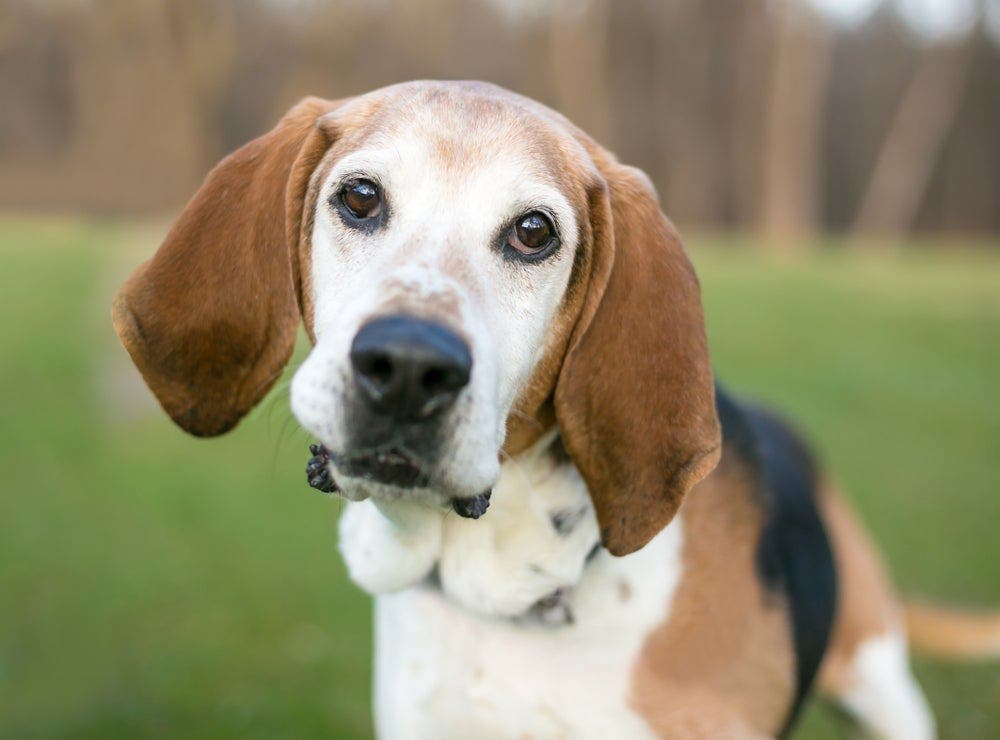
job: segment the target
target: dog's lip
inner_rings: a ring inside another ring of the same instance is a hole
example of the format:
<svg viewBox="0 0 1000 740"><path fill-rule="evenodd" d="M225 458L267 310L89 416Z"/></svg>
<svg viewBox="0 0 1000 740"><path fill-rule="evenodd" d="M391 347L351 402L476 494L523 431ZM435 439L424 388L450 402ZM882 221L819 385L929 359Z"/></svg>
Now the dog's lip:
<svg viewBox="0 0 1000 740"><path fill-rule="evenodd" d="M420 461L408 452L398 447L392 446L345 454L336 454L332 456L335 464L344 474L405 488L424 487L429 483L429 477Z"/></svg>

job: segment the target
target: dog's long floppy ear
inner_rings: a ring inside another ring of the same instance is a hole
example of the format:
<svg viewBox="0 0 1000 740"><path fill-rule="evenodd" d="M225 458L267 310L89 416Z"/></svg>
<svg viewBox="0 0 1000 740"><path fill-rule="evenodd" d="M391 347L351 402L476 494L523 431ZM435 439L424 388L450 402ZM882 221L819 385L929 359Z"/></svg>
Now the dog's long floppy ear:
<svg viewBox="0 0 1000 740"><path fill-rule="evenodd" d="M329 136L314 125L318 117L336 107L337 103L308 97L292 108L272 130L227 156L210 173L175 222L155 256L137 268L116 294L111 315L120 339L164 409L180 427L197 436L214 436L228 431L262 398L279 376L293 349L299 318L296 288L298 242L308 175L328 148Z"/></svg>
<svg viewBox="0 0 1000 740"><path fill-rule="evenodd" d="M673 518L686 492L714 468L720 455L720 433L698 280L673 227L660 210L654 190L643 173L618 163L601 151L594 157L605 182L593 188L590 197L592 238L591 271L586 293L555 390L555 408L564 444L588 485L601 529L603 545L614 555L625 555L642 547Z"/></svg>

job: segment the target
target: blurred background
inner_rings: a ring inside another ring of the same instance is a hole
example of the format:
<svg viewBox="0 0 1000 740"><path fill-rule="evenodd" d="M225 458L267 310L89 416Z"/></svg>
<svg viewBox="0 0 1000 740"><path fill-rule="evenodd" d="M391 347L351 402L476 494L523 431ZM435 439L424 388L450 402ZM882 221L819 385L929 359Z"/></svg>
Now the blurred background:
<svg viewBox="0 0 1000 740"><path fill-rule="evenodd" d="M652 177L702 276L715 369L728 386L776 404L798 420L873 532L902 591L974 606L1000 606L1000 133L1000 0L341 0L0 0L0 523L0 737L370 737L370 603L346 581L333 540L339 504L306 488L307 442L287 410L287 379L235 433L211 442L188 439L161 414L115 339L108 316L111 294L129 270L154 250L173 216L219 157L270 127L302 95L341 97L414 77L487 79L548 103ZM917 660L918 672L946 737L1000 738L1000 667ZM844 722L815 701L797 737L848 736Z"/></svg>
<svg viewBox="0 0 1000 740"><path fill-rule="evenodd" d="M497 82L554 106L654 178L674 220L689 227L746 229L784 236L829 232L998 234L1000 227L1000 6L996 0L802 0L684 1L462 0L378 1L233 0L3 0L0 22L0 199L11 208L124 215L159 214L184 202L211 163L267 128L306 91L337 97L412 78L481 78Z"/></svg>

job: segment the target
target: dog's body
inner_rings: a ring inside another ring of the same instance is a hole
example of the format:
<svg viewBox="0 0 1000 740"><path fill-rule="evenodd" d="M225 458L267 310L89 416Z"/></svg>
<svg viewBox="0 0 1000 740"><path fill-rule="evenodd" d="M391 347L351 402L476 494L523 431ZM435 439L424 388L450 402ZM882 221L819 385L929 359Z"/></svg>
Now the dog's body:
<svg viewBox="0 0 1000 740"><path fill-rule="evenodd" d="M765 737L787 730L814 682L874 733L899 738L930 737L934 724L909 671L902 613L870 544L785 424L716 390L710 370L697 280L644 175L619 163L560 115L488 84L422 82L396 86L347 101L305 100L273 130L222 161L181 215L160 251L127 282L115 303L115 326L151 388L177 423L197 435L227 431L268 391L291 352L300 315L315 347L292 381L292 411L325 448L309 469L350 502L341 521L341 549L354 582L377 597L377 726L384 737ZM996 641L995 621L978 627Z"/></svg>
<svg viewBox="0 0 1000 740"><path fill-rule="evenodd" d="M426 510L404 502L351 504L341 521L341 548L354 581L377 596L376 714L381 737L470 737L730 737L771 736L790 726L821 665L835 613L834 563L825 533L828 527L841 569L841 609L820 686L865 724L892 737L920 738L932 735L931 716L908 670L902 617L872 551L836 493L820 489L805 451L765 414L741 406L719 392L725 443L720 466L692 491L677 517L641 551L619 559L593 547L599 534L584 484L555 439L548 437L504 467L488 516L474 523L445 512L429 527ZM440 565L437 575L409 588L385 582L427 544L413 542L414 531L427 537L439 525L442 535L430 535ZM543 596L569 586L556 603L544 603Z"/></svg>

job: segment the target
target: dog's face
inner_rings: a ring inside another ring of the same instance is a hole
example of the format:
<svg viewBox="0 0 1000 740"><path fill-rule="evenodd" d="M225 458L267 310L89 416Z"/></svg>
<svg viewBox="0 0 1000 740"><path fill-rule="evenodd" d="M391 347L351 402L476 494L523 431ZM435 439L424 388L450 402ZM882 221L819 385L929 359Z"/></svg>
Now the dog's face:
<svg viewBox="0 0 1000 740"><path fill-rule="evenodd" d="M406 496L437 505L486 492L496 480L510 413L546 352L565 342L568 326L559 317L579 245L586 195L580 175L586 155L580 143L521 103L467 93L450 94L434 88L402 92L394 91L356 100L328 114L321 123L336 139L315 175L312 231L308 260L313 350L293 378L291 406L300 423L331 451L335 482L347 498Z"/></svg>
<svg viewBox="0 0 1000 740"><path fill-rule="evenodd" d="M717 460L719 437L697 280L644 175L622 165L562 117L542 106L487 84L422 82L399 85L339 103L307 98L272 131L222 161L178 219L157 255L135 273L116 298L115 323L124 343L168 413L191 433L210 435L226 431L264 395L289 357L300 315L315 346L292 380L291 406L300 423L329 448L336 485L346 497L409 497L433 507L477 496L492 487L504 455L515 454L555 425L590 489L606 547L620 555L642 546L673 516L685 491L707 473Z"/></svg>

